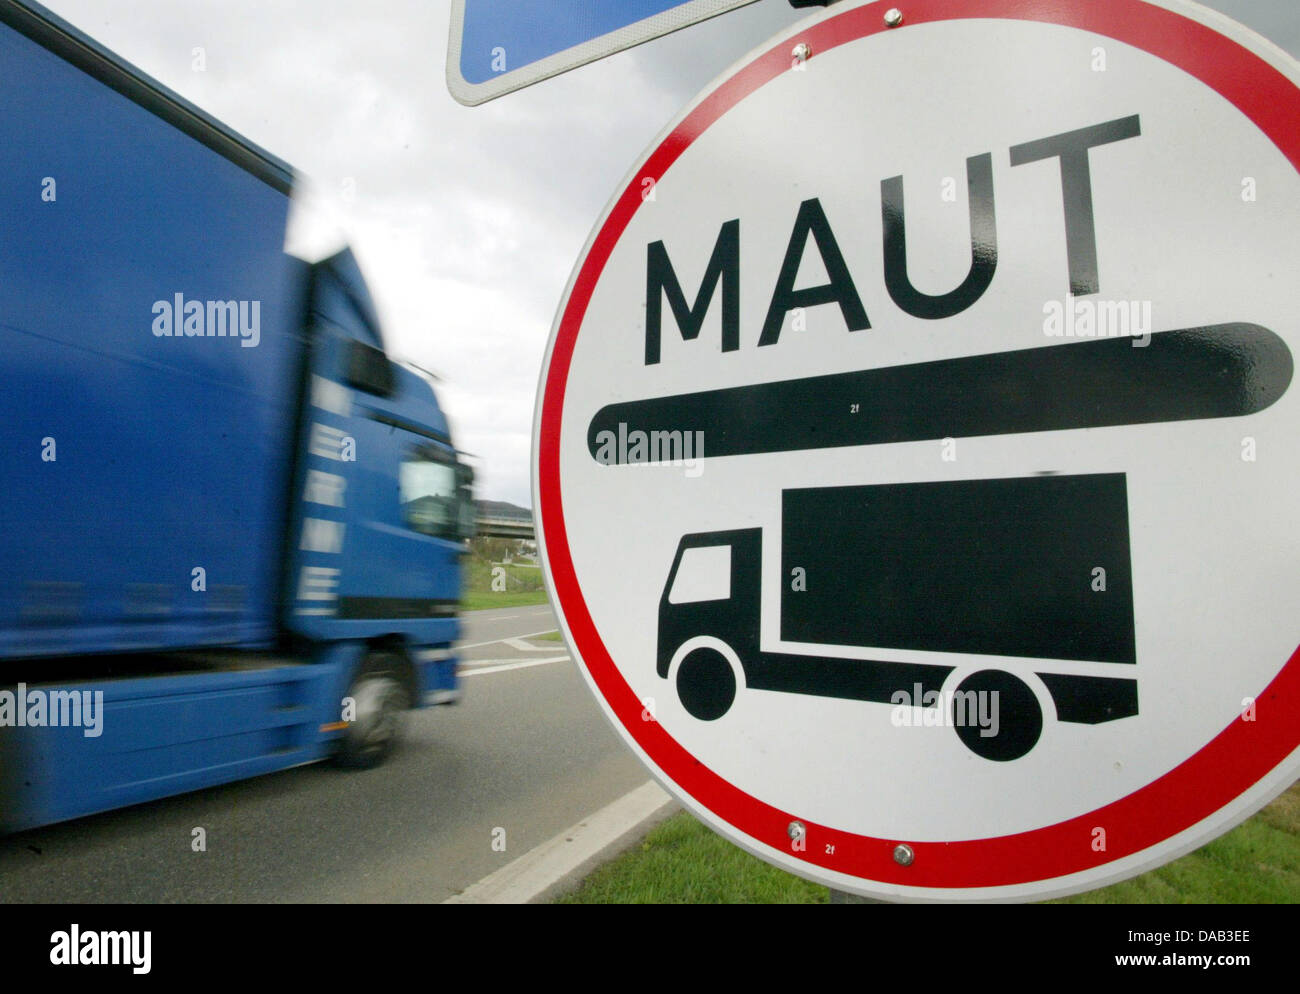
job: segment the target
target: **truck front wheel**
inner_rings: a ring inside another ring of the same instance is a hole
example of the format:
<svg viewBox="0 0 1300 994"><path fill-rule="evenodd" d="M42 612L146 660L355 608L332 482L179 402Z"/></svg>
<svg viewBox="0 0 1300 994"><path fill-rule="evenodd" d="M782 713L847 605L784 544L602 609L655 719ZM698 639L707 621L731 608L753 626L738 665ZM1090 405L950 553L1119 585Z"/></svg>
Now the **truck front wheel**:
<svg viewBox="0 0 1300 994"><path fill-rule="evenodd" d="M353 716L344 732L336 757L341 766L356 769L368 769L380 765L391 753L400 737L403 715L410 705L401 676L402 659L392 653L375 653L365 660L346 694L352 700Z"/></svg>
<svg viewBox="0 0 1300 994"><path fill-rule="evenodd" d="M714 648L703 646L694 649L683 657L678 667L676 681L678 696L687 712L699 720L707 721L717 720L729 710L736 696L737 684L735 673L730 662L723 653Z"/></svg>

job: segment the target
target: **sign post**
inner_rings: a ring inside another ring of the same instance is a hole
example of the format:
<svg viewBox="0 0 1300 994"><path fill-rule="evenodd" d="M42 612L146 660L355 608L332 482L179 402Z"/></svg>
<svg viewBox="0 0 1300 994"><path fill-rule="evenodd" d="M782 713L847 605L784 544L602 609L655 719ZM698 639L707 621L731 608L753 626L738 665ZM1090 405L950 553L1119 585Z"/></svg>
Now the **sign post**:
<svg viewBox="0 0 1300 994"><path fill-rule="evenodd" d="M447 84L454 98L465 105L475 105L755 1L752 0L504 0L453 0L447 63Z"/></svg>
<svg viewBox="0 0 1300 994"><path fill-rule="evenodd" d="M547 579L567 640L612 724L658 779L709 825L766 860L838 890L890 900L1034 900L1086 890L1140 873L1201 845L1249 816L1300 775L1300 535L1294 517L1300 482L1300 395L1293 384L1300 238L1300 66L1227 18L1182 1L1102 0L1078 6L1040 0L912 1L832 6L746 59L687 107L626 178L581 255L552 331L536 412L534 486Z"/></svg>

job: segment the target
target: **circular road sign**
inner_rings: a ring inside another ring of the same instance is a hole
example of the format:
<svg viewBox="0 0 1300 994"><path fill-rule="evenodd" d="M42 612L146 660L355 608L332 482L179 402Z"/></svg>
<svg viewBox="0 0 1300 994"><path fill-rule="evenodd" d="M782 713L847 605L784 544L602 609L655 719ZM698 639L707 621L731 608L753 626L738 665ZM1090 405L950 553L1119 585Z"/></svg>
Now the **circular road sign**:
<svg viewBox="0 0 1300 994"><path fill-rule="evenodd" d="M1021 900L1076 892L1136 874L1190 850L1241 821L1294 781L1300 771L1300 535L1298 531L1300 392L1291 381L1300 339L1300 67L1266 40L1192 3L1130 0L908 0L832 7L765 46L693 101L629 175L585 246L557 316L542 377L535 427L534 484L547 577L564 632L610 721L655 776L708 824L766 860L836 888L896 900Z"/></svg>

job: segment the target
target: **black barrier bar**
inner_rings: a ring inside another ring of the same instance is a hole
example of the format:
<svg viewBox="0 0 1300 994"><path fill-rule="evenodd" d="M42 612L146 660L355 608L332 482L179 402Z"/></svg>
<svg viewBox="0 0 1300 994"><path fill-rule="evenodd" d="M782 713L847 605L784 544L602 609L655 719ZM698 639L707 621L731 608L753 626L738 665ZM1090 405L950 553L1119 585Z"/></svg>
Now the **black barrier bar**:
<svg viewBox="0 0 1300 994"><path fill-rule="evenodd" d="M1293 356L1284 341L1269 329L1246 322L1154 333L1144 347L1134 347L1139 340L1123 337L856 371L611 404L599 410L588 427L588 449L597 461L614 464L650 461L663 446L627 446L635 434L703 432L703 449L694 458L1180 421L1241 416L1264 410L1282 396L1293 378Z"/></svg>

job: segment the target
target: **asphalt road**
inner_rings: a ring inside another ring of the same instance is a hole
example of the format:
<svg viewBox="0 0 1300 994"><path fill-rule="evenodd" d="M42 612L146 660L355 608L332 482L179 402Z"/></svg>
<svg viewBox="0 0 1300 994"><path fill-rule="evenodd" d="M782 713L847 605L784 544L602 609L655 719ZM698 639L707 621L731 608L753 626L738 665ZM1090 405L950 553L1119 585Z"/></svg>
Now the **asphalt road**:
<svg viewBox="0 0 1300 994"><path fill-rule="evenodd" d="M0 900L11 902L437 902L451 896L648 780L648 774L610 729L562 643L501 642L556 628L549 606L474 612L466 616L464 699L460 705L411 712L403 746L382 768L351 773L323 763L0 838ZM192 852L193 828L206 829L206 852ZM505 851L493 850L497 829L504 829Z"/></svg>

